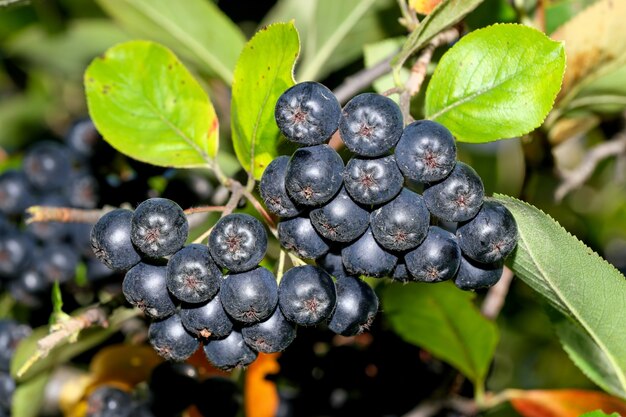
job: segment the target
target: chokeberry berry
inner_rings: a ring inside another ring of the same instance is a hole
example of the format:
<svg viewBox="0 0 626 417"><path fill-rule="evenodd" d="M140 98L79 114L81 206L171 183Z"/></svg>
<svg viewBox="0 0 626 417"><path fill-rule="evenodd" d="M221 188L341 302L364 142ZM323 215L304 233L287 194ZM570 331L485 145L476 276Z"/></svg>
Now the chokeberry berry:
<svg viewBox="0 0 626 417"><path fill-rule="evenodd" d="M467 165L461 162L457 162L451 173L443 180L431 186L424 191L423 195L426 205L431 213L435 216L445 221L456 222L466 221L474 217L479 211L484 199L484 187L480 178L474 169Z"/></svg>
<svg viewBox="0 0 626 417"><path fill-rule="evenodd" d="M374 159L352 158L346 166L343 175L344 184L346 189L352 198L359 203L371 205L384 203L394 198L401 190L403 186L404 179L395 161L395 157L391 155L385 157Z"/></svg>
<svg viewBox="0 0 626 417"><path fill-rule="evenodd" d="M174 314L176 310L176 306L167 288L166 266L154 265L142 262L136 265L127 272L124 278L122 285L123 292L128 302L142 310L150 317L155 318L163 318Z"/></svg>
<svg viewBox="0 0 626 417"><path fill-rule="evenodd" d="M310 259L317 258L324 255L329 250L329 246L324 240L316 231L308 217L301 216L279 222L278 227L278 235L281 245L288 250L293 250L299 257Z"/></svg>
<svg viewBox="0 0 626 417"><path fill-rule="evenodd" d="M404 130L395 150L396 160L404 175L411 180L421 183L430 183L444 179L454 168L456 161L456 147L454 138L447 128L439 123L427 120L412 122Z"/></svg>
<svg viewBox="0 0 626 417"><path fill-rule="evenodd" d="M212 337L215 338L222 338L227 336L233 330L233 323L224 309L219 294L211 300L202 304L195 304L183 305L180 311L180 316L184 327L189 331L199 337L206 338Z"/></svg>
<svg viewBox="0 0 626 417"><path fill-rule="evenodd" d="M316 265L321 268L325 270L328 274L334 277L339 278L344 277L349 275L348 271L344 267L340 248L331 248L329 252L322 256L316 259Z"/></svg>
<svg viewBox="0 0 626 417"><path fill-rule="evenodd" d="M352 98L343 109L339 129L341 137L347 148L358 155L370 157L381 156L394 147L400 138L403 127L403 118L399 107L394 101L382 95L371 93L363 93Z"/></svg>
<svg viewBox="0 0 626 417"><path fill-rule="evenodd" d="M391 278L396 281L403 282L408 282L412 280L409 273L405 262L403 258L398 260L398 262L392 273Z"/></svg>
<svg viewBox="0 0 626 417"><path fill-rule="evenodd" d="M353 201L343 187L336 196L324 206L313 210L308 214L312 224L320 235L329 240L337 242L347 242L352 241L364 233L368 226L369 222L369 213Z"/></svg>
<svg viewBox="0 0 626 417"><path fill-rule="evenodd" d="M71 127L66 136L65 139L68 146L73 152L83 157L89 157L93 156L97 148L97 144L101 142L101 137L90 119L83 119L78 121Z"/></svg>
<svg viewBox="0 0 626 417"><path fill-rule="evenodd" d="M158 410L157 415L170 416L178 415L193 403L196 394L199 387L199 374L197 369L193 365L186 363L167 362L167 361L156 366L151 373L149 381L149 386L153 400L152 409Z"/></svg>
<svg viewBox="0 0 626 417"><path fill-rule="evenodd" d="M430 221L430 214L421 196L405 188L401 192L397 197L371 213L370 222L374 238L386 249L396 251L405 251L416 247L423 241L427 234Z"/></svg>
<svg viewBox="0 0 626 417"><path fill-rule="evenodd" d="M73 175L65 187L65 193L71 207L90 209L96 208L98 205L98 193L99 187L96 178L88 174Z"/></svg>
<svg viewBox="0 0 626 417"><path fill-rule="evenodd" d="M285 178L290 157L284 155L276 158L267 166L263 173L259 186L260 195L269 211L281 217L293 217L299 214L301 210L298 208L288 195L285 186Z"/></svg>
<svg viewBox="0 0 626 417"><path fill-rule="evenodd" d="M131 417L132 405L132 398L130 394L117 388L111 386L103 385L98 388L90 394L87 400L87 406L86 417Z"/></svg>
<svg viewBox="0 0 626 417"><path fill-rule="evenodd" d="M319 206L329 201L339 190L342 183L343 161L337 152L328 145L317 145L296 150L289 161L285 178L285 187L289 196L298 204L309 206Z"/></svg>
<svg viewBox="0 0 626 417"><path fill-rule="evenodd" d="M0 276L6 276L11 277L17 274L31 262L35 248L35 244L32 238L28 235L15 230L0 236Z"/></svg>
<svg viewBox="0 0 626 417"><path fill-rule="evenodd" d="M259 220L247 214L235 213L221 218L215 225L209 237L209 249L214 260L218 265L233 272L242 272L250 270L256 267L266 254L268 240L265 229Z"/></svg>
<svg viewBox="0 0 626 417"><path fill-rule="evenodd" d="M9 215L15 215L22 214L26 208L34 204L35 200L30 184L22 171L8 170L0 174L0 212Z"/></svg>
<svg viewBox="0 0 626 417"><path fill-rule="evenodd" d="M416 281L429 282L438 282L447 280L452 278L458 270L461 257L461 252L456 239L452 233L435 226L430 226L426 239L415 249L405 254L404 258L410 274Z"/></svg>
<svg viewBox="0 0 626 417"><path fill-rule="evenodd" d="M461 260L459 269L454 279L454 282L457 287L463 290L476 290L482 288L488 288L493 286L500 280L503 270L503 266L502 262L491 263L485 264L477 262L467 257L463 256Z"/></svg>
<svg viewBox="0 0 626 417"><path fill-rule="evenodd" d="M371 228L367 228L369 229L357 240L342 249L342 255L343 263L346 269L350 274L359 275L365 275L375 277L381 277L388 276L393 270L397 262L397 256L381 247L374 237Z"/></svg>
<svg viewBox="0 0 626 417"><path fill-rule="evenodd" d="M9 319L0 319L0 372L9 372L11 360L20 342L31 334L32 330L28 325L20 324L13 320Z"/></svg>
<svg viewBox="0 0 626 417"><path fill-rule="evenodd" d="M244 341L255 350L259 352L270 353L280 352L286 349L292 343L296 336L296 326L285 318L280 308L276 308L272 315L263 321L245 327L241 330Z"/></svg>
<svg viewBox="0 0 626 417"><path fill-rule="evenodd" d="M131 210L117 209L103 215L93 227L90 238L91 246L96 257L112 270L117 271L126 271L135 265L140 262L141 258L131 242L131 222L133 214Z"/></svg>
<svg viewBox="0 0 626 417"><path fill-rule="evenodd" d="M166 359L176 361L183 361L190 357L198 348L200 344L198 340L190 333L185 329L178 314L175 314L165 319L152 322L149 327L148 334L149 341L158 354Z"/></svg>
<svg viewBox="0 0 626 417"><path fill-rule="evenodd" d="M330 317L335 307L336 301L336 291L335 284L330 276L323 270L313 266L307 265L289 269L284 275L279 286L279 305L282 312L289 321L302 326L313 326L319 324Z"/></svg>
<svg viewBox="0 0 626 417"><path fill-rule="evenodd" d="M278 99L275 109L275 118L280 131L290 140L301 145L317 145L326 142L338 128L341 111L340 105L333 93L325 86L316 82L301 82L286 90Z"/></svg>
<svg viewBox="0 0 626 417"><path fill-rule="evenodd" d="M136 248L144 255L151 258L158 258L174 254L183 247L188 236L188 221L181 207L172 200L161 198L151 198L141 203L134 212L131 223L131 239Z"/></svg>
<svg viewBox="0 0 626 417"><path fill-rule="evenodd" d="M71 246L64 244L53 244L44 246L39 255L38 268L47 280L52 283L56 281L62 283L69 281L74 278L77 265L79 261L79 257Z"/></svg>
<svg viewBox="0 0 626 417"><path fill-rule="evenodd" d="M460 248L466 256L480 263L492 263L501 261L511 253L517 243L518 235L516 222L509 210L500 203L493 201L485 201L482 207L476 216L468 222L459 225L456 233Z"/></svg>
<svg viewBox="0 0 626 417"><path fill-rule="evenodd" d="M66 147L54 142L46 141L38 143L29 149L24 158L23 165L23 169L29 181L36 189L48 191L62 187L71 173L71 167L69 155Z"/></svg>
<svg viewBox="0 0 626 417"><path fill-rule="evenodd" d="M11 377L10 373L0 372L0 409L10 410L12 405L12 399L16 386L15 380Z"/></svg>
<svg viewBox="0 0 626 417"><path fill-rule="evenodd" d="M170 293L180 300L189 303L200 303L208 300L214 297L219 290L222 279L222 275L220 270L212 259L207 246L199 244L192 244L183 248L174 254L170 259L167 266L167 286Z"/></svg>
<svg viewBox="0 0 626 417"><path fill-rule="evenodd" d="M271 315L275 309L278 302L278 287L275 276L267 269L263 267L258 267L250 271L227 275L222 284L220 291L220 298L225 311L238 322L247 324L256 323L265 319Z"/></svg>
<svg viewBox="0 0 626 417"><path fill-rule="evenodd" d="M361 333L369 328L378 310L378 299L372 288L358 277L345 277L340 279L336 282L337 294L337 304L328 326L331 331L344 336L353 336Z"/></svg>
<svg viewBox="0 0 626 417"><path fill-rule="evenodd" d="M237 330L233 330L227 337L223 339L211 340L206 343L204 347L204 351L207 358L214 366L220 369L227 370L239 367L245 367L254 361L257 357L257 352L247 345L244 341L241 332Z"/></svg>

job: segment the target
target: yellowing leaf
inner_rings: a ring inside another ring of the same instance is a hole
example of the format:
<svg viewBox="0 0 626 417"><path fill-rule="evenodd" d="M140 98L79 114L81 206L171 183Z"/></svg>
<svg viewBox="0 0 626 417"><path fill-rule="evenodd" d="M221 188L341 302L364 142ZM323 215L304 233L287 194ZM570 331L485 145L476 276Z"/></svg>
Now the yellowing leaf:
<svg viewBox="0 0 626 417"><path fill-rule="evenodd" d="M409 0L409 6L418 13L425 15L429 14L442 0Z"/></svg>
<svg viewBox="0 0 626 417"><path fill-rule="evenodd" d="M616 398L604 393L596 391L565 389L567 390L533 390L525 391L517 390L511 391L512 398L511 403L518 413L525 417L577 417L584 413L596 410L601 410L606 413L611 413L616 412L621 415L626 415L626 403Z"/></svg>
<svg viewBox="0 0 626 417"><path fill-rule="evenodd" d="M275 383L267 380L266 376L270 374L275 374L281 369L277 361L280 354L266 354L260 353L256 361L251 364L246 373L245 386L245 415L248 417L274 417L278 409L279 401L278 392Z"/></svg>

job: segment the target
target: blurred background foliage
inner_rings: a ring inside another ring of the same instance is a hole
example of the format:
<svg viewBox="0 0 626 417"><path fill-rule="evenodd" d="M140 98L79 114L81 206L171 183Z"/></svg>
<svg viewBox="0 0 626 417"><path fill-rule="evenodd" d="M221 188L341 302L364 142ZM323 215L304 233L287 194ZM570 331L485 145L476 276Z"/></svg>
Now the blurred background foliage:
<svg viewBox="0 0 626 417"><path fill-rule="evenodd" d="M169 9L159 1L107 0L36 0L0 6L0 170L19 163L20 153L28 144L46 137L62 135L76 118L87 116L82 77L88 63L112 45L133 38L156 40L170 47L190 68L210 94L220 119L222 159L233 165L232 147L229 143L229 77L244 41L264 24L294 19L302 40L302 52L296 72L296 80L315 79L333 89L351 75L390 56L398 49L407 30L398 23L399 9L394 0L258 0L253 2L192 0L171 2ZM480 145L460 144L460 157L475 167L483 179L488 194L498 192L522 198L553 216L568 230L624 272L626 268L626 153L601 161L588 180L557 202L555 193L567 172L582 162L591 148L624 134L624 110L626 106L626 59L621 58L588 82L568 85L579 89L562 105L563 95L544 126L529 136ZM521 282L515 280L497 322L501 336L488 384L488 389L594 388L590 381L574 366L560 346L539 296ZM487 0L464 20L467 31L498 22L519 22L543 28L558 39L569 36L557 29L595 1L591 0ZM580 45L568 44L568 71L586 72L585 64L573 59L588 52ZM230 36L209 41L209 46L196 44L192 36L203 39L207 25L217 25ZM605 39L620 54L626 49L626 24L622 28ZM606 21L588 20L580 38L600 36L598 30ZM399 380L419 387L420 375L406 375L402 365L394 373ZM222 70L207 64L212 46L223 64ZM391 87L391 78L383 76L374 86L379 92ZM424 87L413 103L414 116L420 116ZM508 405L488 413L494 415L515 415ZM322 339L315 344L318 351L328 350L334 342ZM307 337L306 333L297 339L303 344L321 336ZM284 366L294 361L287 351ZM418 355L418 350L409 350L405 354ZM355 21L346 24L346 14ZM437 51L435 61L445 51ZM410 400L416 405L420 395ZM408 363L416 358L404 358Z"/></svg>

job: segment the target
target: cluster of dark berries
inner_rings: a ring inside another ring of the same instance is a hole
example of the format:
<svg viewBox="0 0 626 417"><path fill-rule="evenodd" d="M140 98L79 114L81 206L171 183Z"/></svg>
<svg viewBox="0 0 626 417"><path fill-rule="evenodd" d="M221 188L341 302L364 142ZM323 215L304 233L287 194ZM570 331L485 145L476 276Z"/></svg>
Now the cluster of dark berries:
<svg viewBox="0 0 626 417"><path fill-rule="evenodd" d="M241 408L242 402L242 394L239 388L234 382L227 378L215 376L207 378L201 381L198 370L192 364L164 362L153 369L148 384L148 392L135 391L129 392L110 385L103 385L91 392L87 399L87 417L171 417L178 416L191 405L195 405L199 412L204 416L214 415L224 417L235 417Z"/></svg>
<svg viewBox="0 0 626 417"><path fill-rule="evenodd" d="M504 258L516 247L517 226L510 212L502 204L484 199L484 186L475 170L456 159L455 139L445 127L433 121L421 120L404 127L401 111L394 101L382 95L367 93L356 96L342 108L330 90L317 82L304 82L291 87L278 99L275 110L276 121L282 133L291 141L302 146L291 155L278 157L265 169L260 185L260 193L268 209L282 218L277 228L281 245L304 258L317 259L317 264L341 279L347 276L391 277L401 281L439 282L452 279L460 289L470 290L492 286L500 279ZM339 154L326 143L338 129L344 144L354 155L345 165Z"/></svg>
<svg viewBox="0 0 626 417"><path fill-rule="evenodd" d="M93 252L112 270L127 270L123 283L123 291L128 301L154 320L149 327L149 341L161 356L180 362L193 354L202 342L207 359L218 368L225 369L248 365L256 359L258 352L272 353L286 349L296 336L296 325L312 326L330 320L330 329L345 335L357 333L370 322L378 307L378 301L371 288L358 279L347 278L336 285L329 274L313 265L293 268L285 273L279 286L273 273L259 264L265 256L268 243L266 231L260 221L247 214L229 214L218 221L210 233L208 245L194 244L184 246L188 232L187 220L182 209L172 200L155 198L144 201L133 211L118 209L104 215L94 227L91 235Z"/></svg>
<svg viewBox="0 0 626 417"><path fill-rule="evenodd" d="M88 244L91 225L74 223L48 222L37 222L23 226L24 212L29 206L69 207L89 209L97 207L99 203L98 183L90 169L88 143L97 138L93 125L87 120L75 124L66 137L66 143L51 141L37 142L26 151L20 169L9 169L0 174L0 285L8 289L16 300L33 307L38 306L42 299L47 299L50 286L54 281L64 283L73 280L78 263L82 260L86 266L88 278L94 281L109 277L111 273L92 255Z"/></svg>
<svg viewBox="0 0 626 417"><path fill-rule="evenodd" d="M32 330L28 325L20 324L12 320L6 319L0 320L0 417L11 415L12 398L16 387L16 384L10 373L10 367L12 358L20 341L30 335Z"/></svg>

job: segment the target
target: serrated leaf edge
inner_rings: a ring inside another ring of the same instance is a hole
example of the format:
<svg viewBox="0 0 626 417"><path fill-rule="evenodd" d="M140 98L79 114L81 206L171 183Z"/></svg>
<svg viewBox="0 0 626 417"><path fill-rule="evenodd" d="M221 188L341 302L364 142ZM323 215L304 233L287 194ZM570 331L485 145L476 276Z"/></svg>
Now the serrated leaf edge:
<svg viewBox="0 0 626 417"><path fill-rule="evenodd" d="M595 334L580 317L579 312L570 305L561 294L559 290L554 286L550 280L545 279L546 275L542 268L539 265L532 253L529 246L520 232L519 236L520 240L524 242L528 255L539 272L541 273L544 280L569 310L575 320L575 324L579 325L590 336L594 342L602 351L616 370L621 370L613 356ZM560 223L537 207L516 198L496 193L493 196L501 201L507 201L528 208L536 210L556 224L556 226L568 236L572 238L584 249L597 260L598 260L615 273L616 273L626 280L625 276L611 264L564 228ZM618 379L622 385L622 387L626 392L626 375L623 373L617 373Z"/></svg>

